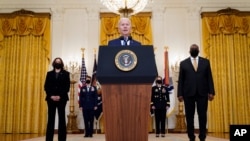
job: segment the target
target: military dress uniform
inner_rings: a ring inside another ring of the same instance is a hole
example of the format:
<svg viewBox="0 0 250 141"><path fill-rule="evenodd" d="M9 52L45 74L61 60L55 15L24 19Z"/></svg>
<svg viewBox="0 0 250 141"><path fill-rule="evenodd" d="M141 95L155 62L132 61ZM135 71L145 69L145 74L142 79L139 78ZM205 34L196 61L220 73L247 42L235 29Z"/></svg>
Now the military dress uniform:
<svg viewBox="0 0 250 141"><path fill-rule="evenodd" d="M163 134L162 135L163 138L165 135L165 126L166 118L167 106L170 107L169 91L168 91L167 87L161 85L157 85L152 87L151 104L151 110L153 105L155 107L154 112L155 117L156 135L158 138L159 134Z"/></svg>
<svg viewBox="0 0 250 141"><path fill-rule="evenodd" d="M82 107L83 116L84 120L85 128L85 137L91 137L93 136L93 132L94 116L95 112L94 107L97 107L97 102L98 98L97 89L95 86L85 86L81 88L80 95L80 107Z"/></svg>

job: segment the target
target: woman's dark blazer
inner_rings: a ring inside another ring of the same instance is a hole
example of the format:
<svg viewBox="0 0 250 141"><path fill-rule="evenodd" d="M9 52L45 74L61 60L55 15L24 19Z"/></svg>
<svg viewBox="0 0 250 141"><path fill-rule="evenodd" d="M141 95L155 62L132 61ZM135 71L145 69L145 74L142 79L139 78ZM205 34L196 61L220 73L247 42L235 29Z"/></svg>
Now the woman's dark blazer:
<svg viewBox="0 0 250 141"><path fill-rule="evenodd" d="M65 70L61 70L61 73L60 71L57 79L56 77L56 73L53 69L52 71L47 72L46 78L44 86L46 93L46 100L51 100L50 97L53 96L60 96L60 100L65 100L65 101L69 100L68 94L70 87L70 77L69 72Z"/></svg>

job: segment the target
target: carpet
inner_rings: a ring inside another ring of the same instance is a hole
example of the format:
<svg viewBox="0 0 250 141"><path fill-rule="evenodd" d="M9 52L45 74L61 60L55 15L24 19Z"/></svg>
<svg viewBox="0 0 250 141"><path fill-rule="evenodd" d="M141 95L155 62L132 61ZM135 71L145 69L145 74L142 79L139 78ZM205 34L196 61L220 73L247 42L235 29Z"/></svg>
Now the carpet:
<svg viewBox="0 0 250 141"><path fill-rule="evenodd" d="M179 133L180 134L174 133L176 134L170 133L169 134L165 134L167 135L163 138L164 137L155 137L155 134L149 134L148 141L189 141L187 134ZM83 138L84 134L68 134L67 137L67 141L100 141L105 141L105 135L103 134L93 134L95 135L91 138ZM208 136L206 140L207 141L230 141L227 139L219 138L215 137ZM35 138L23 140L21 141L44 141L45 139L45 137L38 137L36 138ZM57 141L57 134L55 134L54 139L54 141ZM198 139L196 140L198 141Z"/></svg>

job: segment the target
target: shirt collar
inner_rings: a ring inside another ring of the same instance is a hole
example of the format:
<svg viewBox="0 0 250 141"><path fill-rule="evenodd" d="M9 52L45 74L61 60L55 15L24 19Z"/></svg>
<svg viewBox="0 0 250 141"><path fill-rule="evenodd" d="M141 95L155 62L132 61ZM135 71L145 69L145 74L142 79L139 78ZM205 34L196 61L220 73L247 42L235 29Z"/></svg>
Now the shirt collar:
<svg viewBox="0 0 250 141"><path fill-rule="evenodd" d="M194 58L195 57L190 56L191 60L195 60L193 59L199 60L199 56L198 56Z"/></svg>
<svg viewBox="0 0 250 141"><path fill-rule="evenodd" d="M121 45L124 46L125 45L125 41L123 40L121 40ZM128 40L127 43L128 47L130 44L130 40Z"/></svg>

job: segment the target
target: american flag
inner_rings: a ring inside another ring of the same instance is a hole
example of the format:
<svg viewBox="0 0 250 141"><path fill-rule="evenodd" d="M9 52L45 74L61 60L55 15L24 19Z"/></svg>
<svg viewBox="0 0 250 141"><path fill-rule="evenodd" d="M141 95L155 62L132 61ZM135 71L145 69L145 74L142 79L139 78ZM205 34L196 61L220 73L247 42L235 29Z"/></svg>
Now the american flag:
<svg viewBox="0 0 250 141"><path fill-rule="evenodd" d="M95 60L94 61L93 71L92 78L92 86L96 86L98 90L98 103L97 110L95 110L95 114L94 115L97 121L98 120L99 120L100 117L102 112L102 98L100 85L97 81L96 75L97 71L97 68L96 55L94 57Z"/></svg>
<svg viewBox="0 0 250 141"><path fill-rule="evenodd" d="M80 105L80 101L79 100L81 99L79 99L81 87L85 86L86 85L86 81L87 73L85 63L84 57L82 57L82 65L81 69L80 80L78 86L78 102Z"/></svg>

